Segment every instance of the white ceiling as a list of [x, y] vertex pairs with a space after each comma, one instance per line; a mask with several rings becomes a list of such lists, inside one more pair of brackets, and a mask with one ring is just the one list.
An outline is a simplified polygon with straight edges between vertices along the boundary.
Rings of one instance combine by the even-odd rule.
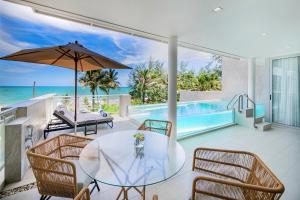
[[[246, 57], [254, 57], [275, 56], [292, 53], [300, 52], [300, 0], [90, 0], [86, 1], [80, 0], [31, 0], [26, 2], [32, 2], [85, 16], [136, 29], [158, 35], [167, 37], [171, 35], [177, 35], [179, 41], [190, 43], [225, 52]], [[218, 13], [211, 11], [219, 5], [224, 9]], [[260, 35], [267, 32], [266, 36]]]

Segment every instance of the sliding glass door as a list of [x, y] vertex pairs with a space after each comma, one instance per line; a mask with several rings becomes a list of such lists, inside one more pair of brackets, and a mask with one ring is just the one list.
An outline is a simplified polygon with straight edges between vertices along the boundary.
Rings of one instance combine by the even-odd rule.
[[272, 60], [272, 97], [273, 95], [272, 102], [272, 118], [273, 122], [274, 122], [290, 126], [300, 127], [300, 56], [293, 57], [284, 58], [276, 59]]

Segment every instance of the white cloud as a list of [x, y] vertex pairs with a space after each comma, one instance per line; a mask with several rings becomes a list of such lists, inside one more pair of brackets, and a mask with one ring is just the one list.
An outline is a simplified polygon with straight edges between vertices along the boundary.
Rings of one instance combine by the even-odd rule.
[[33, 48], [35, 45], [25, 42], [18, 41], [13, 39], [9, 34], [4, 31], [4, 29], [1, 29], [0, 32], [0, 53], [6, 54], [11, 53], [18, 51], [22, 49], [29, 48]]
[[[145, 39], [141, 39], [140, 41], [139, 39], [139, 47], [135, 50], [138, 51], [137, 55], [127, 55], [125, 59], [122, 62], [125, 64], [136, 64], [146, 62], [148, 61], [150, 57], [151, 57], [164, 63], [165, 68], [167, 67], [168, 63], [168, 45], [165, 43], [154, 41], [149, 40]], [[181, 47], [179, 47], [178, 50], [178, 63], [183, 62], [188, 64], [189, 69], [193, 69], [194, 71], [198, 71], [204, 66], [210, 62], [212, 58], [212, 54]]]
[[122, 62], [125, 64], [133, 64], [142, 63], [148, 61], [150, 57], [151, 57], [162, 62], [167, 63], [167, 45], [164, 43], [158, 42], [140, 38], [137, 43], [139, 43], [136, 48], [137, 54], [138, 55], [127, 55], [125, 59]]
[[[41, 14], [36, 13], [29, 7], [7, 2], [0, 0], [0, 15], [6, 16], [14, 18], [31, 23], [40, 25], [44, 25], [45, 27], [49, 26], [63, 31], [91, 34], [110, 37], [116, 46], [119, 48], [122, 54], [122, 51], [129, 51], [129, 48], [123, 47], [121, 43], [123, 39], [128, 37], [133, 38], [134, 37], [120, 33], [87, 25], [66, 20]], [[2, 48], [0, 50], [1, 53], [9, 53], [13, 52], [22, 49], [34, 46], [27, 43], [23, 43], [12, 39], [10, 35], [7, 34], [2, 30], [0, 33], [0, 44]], [[43, 36], [44, 32], [39, 35]], [[1, 30], [6, 29], [1, 27]], [[37, 34], [37, 30], [33, 30], [36, 32]]]
[[21, 50], [19, 49], [21, 48], [16, 45], [1, 39], [0, 38], [0, 43], [1, 49], [0, 47], [0, 52], [4, 54], [9, 53], [15, 52], [19, 50]]
[[116, 38], [119, 34], [119, 33], [95, 27], [90, 26], [83, 24], [70, 21], [54, 17], [36, 13], [29, 7], [7, 2], [0, 0], [0, 15], [4, 15], [8, 16], [33, 23], [46, 25], [57, 28], [61, 30], [69, 31], [74, 32], [88, 33], [97, 34], [105, 34], [114, 35]]
[[[37, 24], [49, 26], [65, 31], [94, 34], [97, 35], [103, 35], [111, 38], [114, 43], [119, 49], [118, 53], [125, 58], [121, 62], [128, 65], [146, 62], [151, 57], [165, 63], [167, 67], [168, 53], [168, 48], [167, 44], [142, 38], [135, 37], [116, 32], [103, 29], [82, 24], [70, 21], [36, 13], [29, 7], [11, 3], [0, 0], [0, 15], [4, 15]], [[178, 48], [178, 60], [186, 62], [190, 66], [199, 66], [199, 64], [208, 63], [211, 59], [211, 54], [183, 48]], [[28, 48], [33, 46], [32, 44], [24, 43], [13, 39], [2, 30], [0, 33], [0, 44], [2, 47], [0, 50], [1, 53], [10, 53], [24, 48]], [[128, 43], [127, 39], [130, 39], [130, 46]]]
[[123, 51], [127, 51], [126, 47], [124, 47], [122, 46], [121, 37], [118, 35], [115, 34], [111, 36], [112, 40], [117, 47]]

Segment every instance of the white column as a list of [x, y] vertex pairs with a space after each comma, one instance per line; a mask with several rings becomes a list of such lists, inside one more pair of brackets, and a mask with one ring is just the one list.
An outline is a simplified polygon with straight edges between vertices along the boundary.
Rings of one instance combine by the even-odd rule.
[[168, 120], [172, 122], [173, 126], [172, 127], [171, 139], [176, 140], [177, 132], [176, 126], [176, 122], [177, 116], [176, 117], [177, 93], [177, 36], [172, 36], [169, 38], [168, 47]]
[[131, 102], [131, 95], [127, 94], [123, 94], [119, 96], [119, 116], [122, 117], [128, 117], [128, 107], [130, 106]]
[[[255, 58], [249, 58], [248, 61], [248, 94], [249, 98], [253, 100], [255, 103], [255, 79], [256, 77], [255, 72], [256, 62]], [[249, 104], [250, 106], [252, 105], [250, 104]]]

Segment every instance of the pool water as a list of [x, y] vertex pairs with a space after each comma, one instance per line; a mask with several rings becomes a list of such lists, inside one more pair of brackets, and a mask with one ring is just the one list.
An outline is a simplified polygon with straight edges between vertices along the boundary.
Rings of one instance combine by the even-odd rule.
[[[227, 101], [211, 101], [207, 102], [201, 101], [202, 102], [177, 103], [177, 134], [178, 138], [185, 137], [189, 135], [224, 126], [230, 125], [234, 123], [234, 116], [232, 110], [226, 110]], [[129, 106], [129, 116], [133, 119], [140, 123], [141, 123], [146, 119], [151, 119], [166, 120], [168, 117], [167, 104], [152, 104], [154, 105], [149, 105]], [[256, 112], [256, 116], [264, 116], [264, 107], [261, 105], [257, 105]]]

